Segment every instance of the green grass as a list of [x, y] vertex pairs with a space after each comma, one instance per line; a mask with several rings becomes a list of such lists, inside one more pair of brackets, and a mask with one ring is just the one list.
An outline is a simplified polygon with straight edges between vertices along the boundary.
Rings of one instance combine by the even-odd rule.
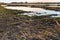
[[20, 13], [18, 14], [23, 13], [28, 11], [17, 10], [5, 9], [5, 8], [0, 6], [0, 13], [6, 14], [10, 14], [8, 13], [13, 14], [17, 14]]

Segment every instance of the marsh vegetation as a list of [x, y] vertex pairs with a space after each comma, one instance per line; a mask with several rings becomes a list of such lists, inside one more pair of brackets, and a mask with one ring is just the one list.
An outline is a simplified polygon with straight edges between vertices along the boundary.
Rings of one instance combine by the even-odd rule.
[[20, 11], [14, 10], [6, 9], [0, 6], [0, 40], [60, 40], [60, 17], [58, 18], [50, 18], [43, 16], [34, 16], [30, 17], [26, 15], [17, 15], [17, 13], [25, 12], [26, 11], [22, 11], [18, 10]]

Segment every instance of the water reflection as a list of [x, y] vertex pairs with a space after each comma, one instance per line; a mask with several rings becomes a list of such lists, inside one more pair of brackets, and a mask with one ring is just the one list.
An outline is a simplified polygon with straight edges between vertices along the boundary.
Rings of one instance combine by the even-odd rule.
[[[15, 7], [11, 6], [13, 7], [9, 6], [11, 7], [7, 6], [4, 8], [15, 10], [20, 10], [29, 11], [33, 11], [30, 13], [23, 13], [23, 15], [34, 16], [35, 15], [39, 16], [52, 15], [51, 17], [60, 17], [60, 12], [59, 11], [47, 10], [41, 8], [37, 8], [25, 7], [20, 7], [22, 6], [18, 7]], [[57, 15], [56, 16], [56, 14], [57, 14]]]

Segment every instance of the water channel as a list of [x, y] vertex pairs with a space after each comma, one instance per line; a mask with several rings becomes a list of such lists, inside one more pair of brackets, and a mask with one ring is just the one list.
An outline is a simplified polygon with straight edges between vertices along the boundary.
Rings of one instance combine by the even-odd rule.
[[[40, 16], [45, 15], [43, 16], [47, 15], [51, 15], [54, 14], [54, 16], [51, 17], [60, 17], [60, 12], [58, 11], [48, 10], [41, 8], [34, 8], [28, 7], [18, 6], [20, 7], [16, 6], [5, 6], [7, 7], [3, 7], [7, 9], [17, 10], [30, 11], [32, 12], [30, 13], [24, 13], [24, 15], [33, 16], [35, 15]], [[55, 15], [56, 13], [58, 15]]]

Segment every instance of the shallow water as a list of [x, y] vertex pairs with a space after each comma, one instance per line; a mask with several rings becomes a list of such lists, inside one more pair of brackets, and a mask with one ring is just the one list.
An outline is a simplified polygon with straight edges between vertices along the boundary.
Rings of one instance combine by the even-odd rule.
[[[58, 15], [56, 16], [51, 16], [54, 17], [60, 17], [60, 12], [59, 11], [47, 10], [46, 10], [42, 8], [37, 8], [25, 7], [20, 6], [20, 7], [8, 6], [7, 6], [4, 8], [15, 10], [19, 10], [30, 11], [34, 11], [31, 13], [24, 13], [24, 15], [28, 15], [31, 16], [35, 15], [39, 16], [44, 15], [56, 14]], [[40, 14], [35, 14], [38, 13]]]
[[36, 8], [26, 7], [21, 6], [19, 7], [9, 6], [11, 7], [8, 6], [4, 7], [8, 9], [19, 10], [30, 11], [40, 11], [45, 9], [40, 8]]

